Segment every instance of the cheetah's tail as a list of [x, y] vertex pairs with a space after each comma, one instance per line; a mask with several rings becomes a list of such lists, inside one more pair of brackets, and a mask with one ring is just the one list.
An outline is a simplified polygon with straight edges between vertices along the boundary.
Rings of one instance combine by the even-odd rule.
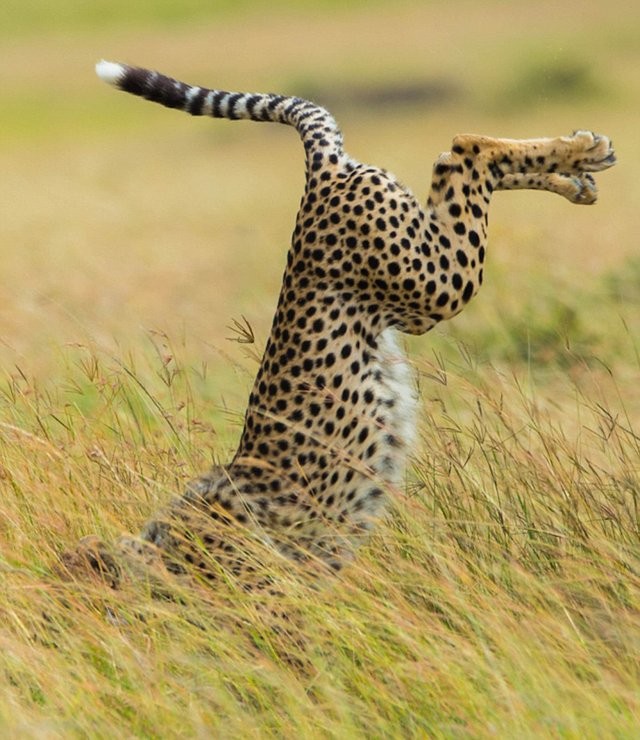
[[302, 138], [312, 170], [317, 170], [330, 162], [336, 164], [344, 157], [341, 133], [334, 119], [324, 108], [301, 98], [270, 94], [236, 93], [188, 85], [156, 72], [102, 60], [96, 66], [96, 72], [101, 79], [119, 89], [158, 103], [170, 108], [176, 108], [196, 116], [207, 115], [215, 118], [246, 119], [261, 122], [279, 122], [294, 126]]

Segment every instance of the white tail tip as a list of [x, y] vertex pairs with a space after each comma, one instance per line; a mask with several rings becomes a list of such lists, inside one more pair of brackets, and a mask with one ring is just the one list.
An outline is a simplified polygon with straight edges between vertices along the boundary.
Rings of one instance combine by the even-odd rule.
[[96, 64], [95, 70], [97, 74], [101, 79], [109, 84], [116, 86], [126, 72], [126, 67], [120, 64], [102, 60]]

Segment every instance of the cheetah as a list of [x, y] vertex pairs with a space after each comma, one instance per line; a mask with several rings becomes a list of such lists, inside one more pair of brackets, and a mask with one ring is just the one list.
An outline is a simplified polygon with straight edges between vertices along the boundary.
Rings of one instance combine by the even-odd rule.
[[386, 502], [400, 483], [406, 456], [415, 435], [417, 397], [410, 369], [398, 345], [397, 333], [421, 335], [461, 312], [482, 286], [487, 244], [488, 208], [494, 190], [545, 189], [578, 204], [593, 204], [598, 194], [592, 174], [616, 164], [609, 138], [581, 130], [568, 137], [516, 140], [458, 134], [449, 151], [438, 156], [425, 208], [389, 171], [357, 162], [344, 151], [341, 132], [330, 113], [310, 101], [282, 95], [237, 93], [191, 86], [150, 70], [102, 61], [96, 66], [98, 76], [118, 89], [197, 116], [285, 123], [296, 128], [305, 147], [306, 185], [296, 221], [272, 328], [249, 400], [239, 446], [230, 464], [208, 471], [147, 524], [140, 537], [123, 537], [112, 548], [90, 536], [64, 558], [69, 570], [80, 562], [108, 574], [114, 587], [126, 567], [162, 568], [173, 574], [196, 572], [212, 582], [225, 573], [249, 583], [256, 568], [247, 561], [240, 537], [250, 533], [292, 561], [321, 564], [322, 569], [339, 570], [384, 511]]

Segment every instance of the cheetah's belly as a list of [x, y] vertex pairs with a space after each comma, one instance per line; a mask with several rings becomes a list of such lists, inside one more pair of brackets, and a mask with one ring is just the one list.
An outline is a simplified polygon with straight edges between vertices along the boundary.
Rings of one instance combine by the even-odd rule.
[[[404, 469], [407, 453], [414, 440], [416, 427], [417, 397], [411, 370], [396, 340], [394, 329], [388, 329], [378, 337], [378, 352], [373, 364], [375, 368], [373, 374], [376, 403], [371, 412], [372, 421], [370, 434], [366, 441], [367, 449], [353, 450], [353, 457], [366, 460], [367, 472], [361, 470], [354, 481], [355, 487], [350, 519], [359, 528], [369, 529], [376, 518], [382, 514], [389, 494], [400, 481]], [[369, 457], [372, 443], [375, 447], [375, 453]]]
[[413, 374], [405, 356], [397, 342], [397, 333], [395, 329], [386, 329], [379, 337], [381, 379], [377, 389], [380, 397], [385, 423], [379, 426], [376, 435], [380, 451], [371, 465], [383, 478], [386, 483], [395, 484], [399, 481], [403, 470], [407, 451], [413, 444], [416, 432], [417, 398]]
[[[289, 530], [291, 537], [304, 551], [312, 553], [337, 568], [352, 556], [353, 548], [358, 546], [363, 532], [369, 530], [384, 511], [386, 501], [403, 474], [407, 452], [415, 438], [417, 407], [417, 395], [410, 366], [397, 343], [394, 329], [388, 329], [378, 337], [376, 354], [370, 365], [371, 373], [362, 385], [374, 392], [376, 401], [361, 414], [365, 417], [370, 416], [369, 433], [364, 443], [342, 447], [343, 463], [336, 464], [336, 482], [318, 498], [324, 508], [324, 524], [317, 518], [310, 519], [307, 512], [298, 519], [294, 514], [290, 521], [296, 520], [294, 528]], [[297, 557], [294, 547], [279, 545], [279, 549], [288, 557]], [[373, 445], [376, 449], [373, 455], [367, 454]], [[341, 523], [339, 529], [334, 528], [336, 521]], [[327, 527], [327, 521], [334, 523]]]

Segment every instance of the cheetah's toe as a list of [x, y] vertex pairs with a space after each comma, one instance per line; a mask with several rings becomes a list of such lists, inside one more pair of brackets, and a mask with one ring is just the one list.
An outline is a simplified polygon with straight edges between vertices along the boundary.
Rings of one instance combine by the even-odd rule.
[[572, 182], [575, 187], [575, 192], [569, 198], [574, 204], [589, 205], [594, 204], [597, 200], [598, 194], [597, 187], [594, 179], [589, 173], [585, 173], [572, 178]]

